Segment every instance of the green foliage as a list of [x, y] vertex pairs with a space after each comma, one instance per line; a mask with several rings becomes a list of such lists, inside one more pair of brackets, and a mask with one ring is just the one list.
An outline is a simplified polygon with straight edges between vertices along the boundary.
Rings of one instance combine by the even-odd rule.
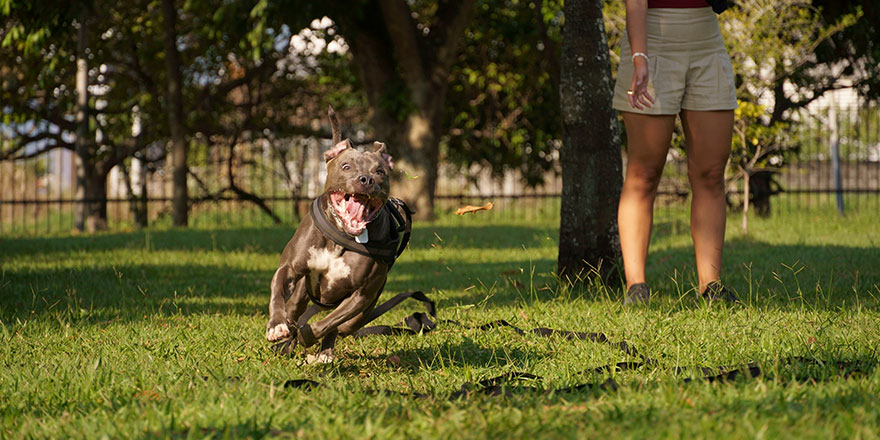
[[851, 15], [858, 17], [856, 22], [833, 36], [826, 42], [818, 46], [815, 55], [818, 63], [838, 63], [841, 68], [841, 74], [854, 77], [854, 86], [863, 97], [876, 102], [880, 96], [880, 47], [877, 43], [880, 38], [880, 3], [855, 0], [814, 0], [813, 5], [819, 8], [826, 22], [833, 22], [842, 16]]
[[534, 185], [543, 182], [544, 172], [553, 171], [561, 137], [561, 123], [558, 114], [559, 98], [555, 74], [558, 70], [558, 49], [561, 36], [561, 1], [542, 2], [510, 0], [499, 6], [497, 2], [477, 1], [475, 15], [465, 34], [458, 61], [452, 69], [445, 124], [449, 129], [445, 142], [446, 161], [465, 170], [475, 164], [490, 169], [496, 176], [511, 170], [519, 171], [525, 182]]
[[747, 101], [739, 101], [739, 106], [735, 111], [735, 125], [732, 152], [735, 163], [760, 155], [759, 166], [776, 167], [781, 167], [783, 162], [782, 154], [792, 151], [791, 139], [787, 136], [790, 124], [778, 121], [772, 125], [767, 125], [757, 122], [766, 116], [768, 110], [764, 106]]
[[[816, 68], [814, 52], [820, 45], [856, 22], [860, 16], [860, 12], [842, 15], [832, 23], [825, 24], [820, 11], [807, 2], [796, 0], [777, 1], [773, 0], [757, 0], [742, 3], [720, 15], [722, 32], [730, 54], [738, 80], [738, 98], [756, 102], [761, 99], [781, 100], [776, 88], [787, 83], [794, 86], [795, 98], [790, 100], [797, 102], [803, 101], [815, 92], [816, 83], [823, 85], [834, 84], [838, 76], [831, 67]], [[777, 120], [782, 115], [774, 115]]]

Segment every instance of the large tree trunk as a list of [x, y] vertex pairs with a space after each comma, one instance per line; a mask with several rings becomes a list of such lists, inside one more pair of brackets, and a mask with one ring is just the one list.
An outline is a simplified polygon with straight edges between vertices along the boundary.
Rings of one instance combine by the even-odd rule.
[[560, 88], [564, 135], [564, 144], [561, 152], [563, 185], [558, 265], [558, 274], [573, 281], [585, 276], [592, 270], [598, 268], [603, 276], [608, 275], [619, 257], [619, 241], [616, 218], [622, 179], [619, 130], [616, 114], [611, 105], [613, 88], [608, 51], [602, 14], [602, 0], [568, 1], [564, 6], [565, 21], [562, 46]]
[[107, 173], [101, 171], [91, 166], [86, 174], [84, 190], [84, 205], [86, 220], [86, 230], [91, 233], [107, 229], [107, 200], [106, 187]]
[[166, 75], [166, 101], [171, 141], [173, 176], [173, 225], [178, 226], [184, 226], [188, 224], [187, 156], [182, 104], [182, 83], [181, 64], [177, 46], [176, 19], [177, 15], [173, 0], [163, 0], [162, 5], [164, 21], [164, 36]]
[[[76, 67], [76, 99], [77, 105], [75, 119], [77, 127], [75, 145], [76, 179], [76, 191], [75, 198], [80, 202], [76, 205], [75, 214], [75, 228], [80, 231], [88, 230], [92, 232], [106, 228], [106, 207], [103, 217], [99, 216], [101, 211], [95, 204], [95, 197], [104, 192], [104, 182], [100, 182], [101, 191], [97, 191], [95, 175], [99, 173], [93, 162], [93, 154], [91, 146], [93, 141], [90, 137], [89, 122], [88, 63], [87, 59], [88, 39], [88, 26], [89, 12], [88, 7], [84, 5], [81, 9], [78, 21]], [[107, 207], [105, 198], [103, 205]]]
[[396, 177], [393, 183], [393, 193], [407, 202], [416, 213], [416, 218], [424, 220], [434, 218], [434, 199], [438, 174], [439, 148], [439, 133], [442, 123], [439, 118], [430, 116], [439, 114], [443, 109], [434, 104], [434, 108], [421, 108], [416, 110], [403, 121], [396, 120], [388, 115], [376, 115], [372, 121], [377, 137], [392, 146], [390, 151], [394, 156], [395, 173]]

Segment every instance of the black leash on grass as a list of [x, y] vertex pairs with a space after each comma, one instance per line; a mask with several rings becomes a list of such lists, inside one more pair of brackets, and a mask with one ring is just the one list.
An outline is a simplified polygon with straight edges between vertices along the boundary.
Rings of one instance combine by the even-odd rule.
[[[378, 306], [368, 316], [366, 323], [371, 322], [402, 302], [410, 298], [423, 303], [427, 313], [416, 312], [406, 317], [401, 325], [395, 326], [380, 325], [361, 328], [350, 336], [355, 337], [427, 333], [436, 329], [439, 323], [453, 325], [466, 329], [489, 330], [504, 327], [510, 328], [520, 335], [531, 333], [546, 337], [559, 336], [571, 340], [586, 340], [611, 346], [638, 360], [619, 362], [581, 371], [577, 375], [632, 370], [648, 366], [659, 365], [658, 361], [639, 353], [637, 349], [624, 341], [614, 342], [601, 332], [579, 332], [541, 327], [524, 330], [504, 320], [497, 320], [475, 327], [465, 325], [453, 320], [438, 320], [435, 303], [421, 291], [412, 291], [399, 294]], [[515, 371], [474, 383], [466, 383], [450, 394], [450, 400], [477, 394], [496, 396], [518, 393], [567, 393], [589, 391], [615, 391], [619, 385], [611, 378], [601, 382], [580, 384], [567, 387], [546, 389], [532, 386], [510, 385], [518, 380], [542, 381], [543, 377], [523, 372]], [[698, 370], [702, 376], [695, 379], [712, 383], [735, 380], [740, 377], [755, 378], [763, 374], [758, 363], [752, 362], [741, 366], [703, 367], [674, 367], [670, 369], [677, 374], [692, 370]], [[815, 358], [800, 356], [792, 356], [778, 359], [778, 364], [795, 364], [824, 366], [829, 363]], [[868, 373], [855, 361], [834, 361], [838, 369], [847, 371], [844, 378], [856, 373]], [[299, 388], [309, 390], [323, 385], [318, 382], [306, 379], [296, 379], [285, 382], [284, 388]], [[279, 342], [272, 347], [276, 352], [290, 353], [294, 339]], [[298, 325], [304, 324], [322, 309], [313, 305], [300, 317]], [[388, 395], [400, 395], [418, 398], [426, 398], [430, 396], [422, 393], [401, 393], [376, 389], [376, 393]], [[693, 382], [694, 378], [684, 378], [683, 383]]]

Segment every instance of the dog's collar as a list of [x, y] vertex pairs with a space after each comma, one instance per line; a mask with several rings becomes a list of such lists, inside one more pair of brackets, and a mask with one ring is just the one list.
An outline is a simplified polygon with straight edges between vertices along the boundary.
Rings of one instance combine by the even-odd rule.
[[[413, 213], [403, 201], [395, 198], [389, 198], [373, 222], [379, 221], [381, 216], [389, 216], [389, 230], [384, 239], [372, 240], [366, 243], [357, 243], [355, 239], [339, 230], [331, 219], [327, 217], [321, 206], [322, 195], [315, 199], [310, 207], [310, 214], [315, 225], [325, 236], [347, 250], [376, 259], [392, 266], [398, 257], [403, 253], [410, 238]], [[404, 212], [405, 218], [400, 214], [400, 208]]]

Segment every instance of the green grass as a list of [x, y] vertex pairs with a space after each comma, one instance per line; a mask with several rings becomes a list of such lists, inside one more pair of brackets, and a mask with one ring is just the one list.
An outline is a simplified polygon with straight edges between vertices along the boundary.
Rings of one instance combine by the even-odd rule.
[[[275, 356], [264, 340], [269, 281], [293, 227], [145, 231], [0, 240], [0, 437], [251, 437], [366, 438], [407, 437], [453, 438], [598, 437], [877, 438], [880, 427], [878, 349], [880, 333], [880, 227], [870, 211], [842, 218], [816, 211], [782, 214], [770, 219], [752, 219], [750, 236], [740, 234], [738, 217], [730, 218], [724, 268], [727, 283], [745, 299], [744, 307], [709, 306], [695, 301], [693, 259], [684, 212], [668, 211], [656, 225], [647, 277], [658, 294], [646, 308], [622, 308], [620, 289], [593, 284], [581, 288], [558, 285], [554, 275], [558, 219], [519, 220], [498, 215], [445, 216], [434, 224], [417, 224], [412, 245], [392, 271], [384, 297], [407, 290], [422, 289], [437, 300], [440, 317], [474, 325], [502, 318], [523, 328], [544, 327], [605, 333], [613, 340], [625, 340], [661, 364], [632, 371], [578, 374], [590, 368], [631, 359], [608, 345], [514, 333], [511, 329], [474, 330], [445, 325], [424, 335], [339, 340], [336, 363], [326, 366], [298, 366], [299, 360]], [[449, 395], [466, 382], [474, 382], [512, 371], [525, 371], [545, 377], [522, 384], [550, 389], [614, 378], [619, 390], [544, 394], [516, 392], [506, 398], [477, 395], [449, 402]], [[669, 371], [672, 366], [732, 365], [760, 361], [764, 376], [723, 383], [682, 382], [689, 374]], [[791, 366], [774, 360], [794, 355], [810, 356], [828, 362], [823, 366]], [[313, 379], [326, 385], [313, 391], [282, 387], [290, 379]], [[378, 321], [392, 324], [420, 307], [413, 301]], [[834, 361], [856, 361], [864, 372], [845, 377]], [[372, 391], [429, 394], [425, 399]]]

